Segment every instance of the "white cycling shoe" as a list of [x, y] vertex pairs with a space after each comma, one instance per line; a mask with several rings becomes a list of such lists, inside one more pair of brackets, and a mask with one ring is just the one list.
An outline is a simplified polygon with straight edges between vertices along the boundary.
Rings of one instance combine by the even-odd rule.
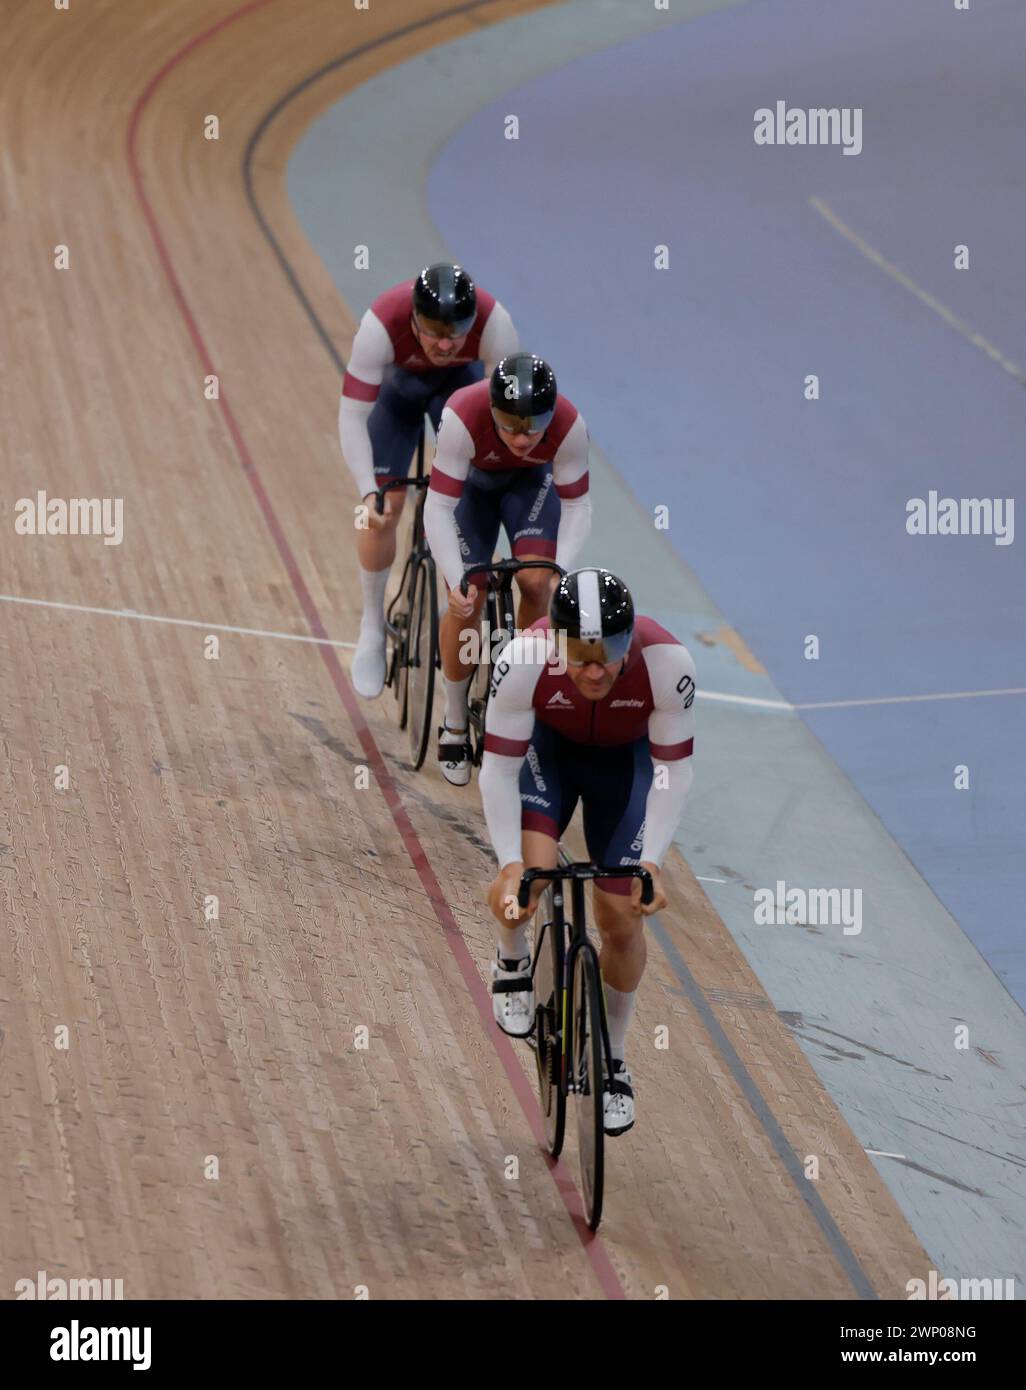
[[517, 961], [501, 960], [498, 956], [491, 962], [493, 1017], [502, 1031], [515, 1038], [525, 1038], [532, 1032], [535, 1019], [535, 1003], [530, 956]]
[[383, 690], [386, 672], [386, 640], [384, 632], [372, 629], [365, 631], [361, 627], [351, 669], [352, 683], [359, 696], [369, 700], [377, 698]]
[[472, 777], [473, 756], [468, 729], [453, 731], [446, 724], [439, 731], [438, 757], [443, 775], [450, 784], [457, 786], [466, 786]]
[[613, 1076], [604, 1076], [603, 1089], [603, 1127], [606, 1134], [613, 1137], [623, 1134], [632, 1127], [635, 1121], [635, 1103], [631, 1075], [623, 1059], [613, 1058]]

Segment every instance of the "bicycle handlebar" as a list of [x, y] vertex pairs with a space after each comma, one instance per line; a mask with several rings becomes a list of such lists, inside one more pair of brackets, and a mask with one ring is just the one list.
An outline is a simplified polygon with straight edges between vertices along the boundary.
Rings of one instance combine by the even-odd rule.
[[471, 573], [484, 573], [500, 576], [500, 587], [508, 587], [517, 573], [522, 570], [532, 568], [548, 569], [561, 576], [565, 575], [565, 571], [555, 562], [544, 560], [525, 560], [507, 559], [488, 565], [474, 565], [461, 578], [459, 587], [462, 595], [466, 598], [468, 590]]
[[552, 869], [527, 869], [521, 877], [518, 893], [518, 904], [522, 909], [529, 905], [530, 886], [535, 880], [544, 879], [550, 882], [562, 881], [567, 879], [584, 881], [612, 877], [627, 877], [640, 879], [642, 883], [641, 903], [647, 907], [654, 900], [654, 888], [651, 871], [639, 866], [598, 866], [588, 861], [568, 864]]
[[375, 493], [375, 511], [380, 515], [384, 513], [385, 495], [390, 491], [408, 487], [421, 488], [429, 487], [430, 481], [430, 474], [425, 476], [392, 480], [382, 485]]

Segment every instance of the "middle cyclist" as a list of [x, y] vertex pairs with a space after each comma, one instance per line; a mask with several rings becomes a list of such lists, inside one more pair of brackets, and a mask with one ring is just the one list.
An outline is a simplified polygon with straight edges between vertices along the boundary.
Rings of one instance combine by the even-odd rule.
[[[468, 639], [477, 635], [486, 592], [474, 567], [491, 564], [501, 524], [505, 529], [514, 559], [551, 559], [568, 570], [591, 528], [588, 464], [588, 434], [583, 417], [558, 389], [550, 364], [529, 353], [517, 351], [498, 363], [489, 382], [480, 382], [455, 391], [443, 411], [424, 514], [426, 536], [449, 589], [448, 608], [440, 624], [439, 643], [445, 690], [445, 722], [440, 732], [439, 757], [445, 778], [454, 785], [465, 785], [471, 776], [472, 752], [468, 735], [467, 695], [475, 664], [467, 659]], [[546, 570], [528, 570], [517, 577], [520, 596], [516, 622], [521, 631], [544, 615], [556, 575]], [[471, 579], [467, 596], [460, 594], [459, 583], [467, 570]]]

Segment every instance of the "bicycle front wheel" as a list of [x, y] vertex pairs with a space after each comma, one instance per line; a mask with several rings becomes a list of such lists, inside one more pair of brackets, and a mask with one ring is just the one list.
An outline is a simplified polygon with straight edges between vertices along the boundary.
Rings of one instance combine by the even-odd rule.
[[585, 945], [574, 954], [572, 999], [573, 1003], [572, 1080], [575, 1095], [580, 1173], [587, 1223], [592, 1232], [598, 1227], [602, 1214], [604, 1170], [603, 1088], [601, 1011], [602, 1003], [598, 964], [593, 949]]
[[430, 739], [438, 642], [438, 606], [434, 560], [426, 555], [417, 568], [410, 613], [408, 653], [408, 718], [410, 754], [415, 769], [419, 770], [423, 764]]

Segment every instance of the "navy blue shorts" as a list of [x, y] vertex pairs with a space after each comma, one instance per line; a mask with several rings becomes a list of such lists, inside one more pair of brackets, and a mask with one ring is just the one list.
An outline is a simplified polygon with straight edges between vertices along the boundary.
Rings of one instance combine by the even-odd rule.
[[386, 368], [379, 393], [368, 419], [368, 430], [372, 445], [375, 477], [379, 485], [390, 479], [405, 478], [409, 472], [424, 415], [428, 412], [437, 433], [443, 410], [449, 398], [456, 390], [482, 380], [484, 376], [484, 364], [481, 360], [459, 366], [439, 368], [423, 373], [413, 373], [392, 365]]
[[[578, 744], [559, 735], [555, 730], [537, 720], [520, 776], [522, 829], [538, 831], [558, 840], [571, 820], [579, 800], [582, 804], [584, 833], [589, 856], [594, 862], [606, 865], [637, 865], [640, 861], [648, 793], [654, 776], [648, 738], [613, 747]], [[631, 879], [612, 879], [601, 882], [602, 891], [626, 895], [630, 893]]]
[[[465, 567], [491, 563], [501, 526], [505, 529], [513, 556], [519, 558], [529, 554], [554, 560], [561, 507], [550, 464], [540, 464], [532, 467], [489, 472], [472, 466], [455, 510], [455, 518]], [[472, 574], [470, 579], [480, 587], [481, 576]]]

